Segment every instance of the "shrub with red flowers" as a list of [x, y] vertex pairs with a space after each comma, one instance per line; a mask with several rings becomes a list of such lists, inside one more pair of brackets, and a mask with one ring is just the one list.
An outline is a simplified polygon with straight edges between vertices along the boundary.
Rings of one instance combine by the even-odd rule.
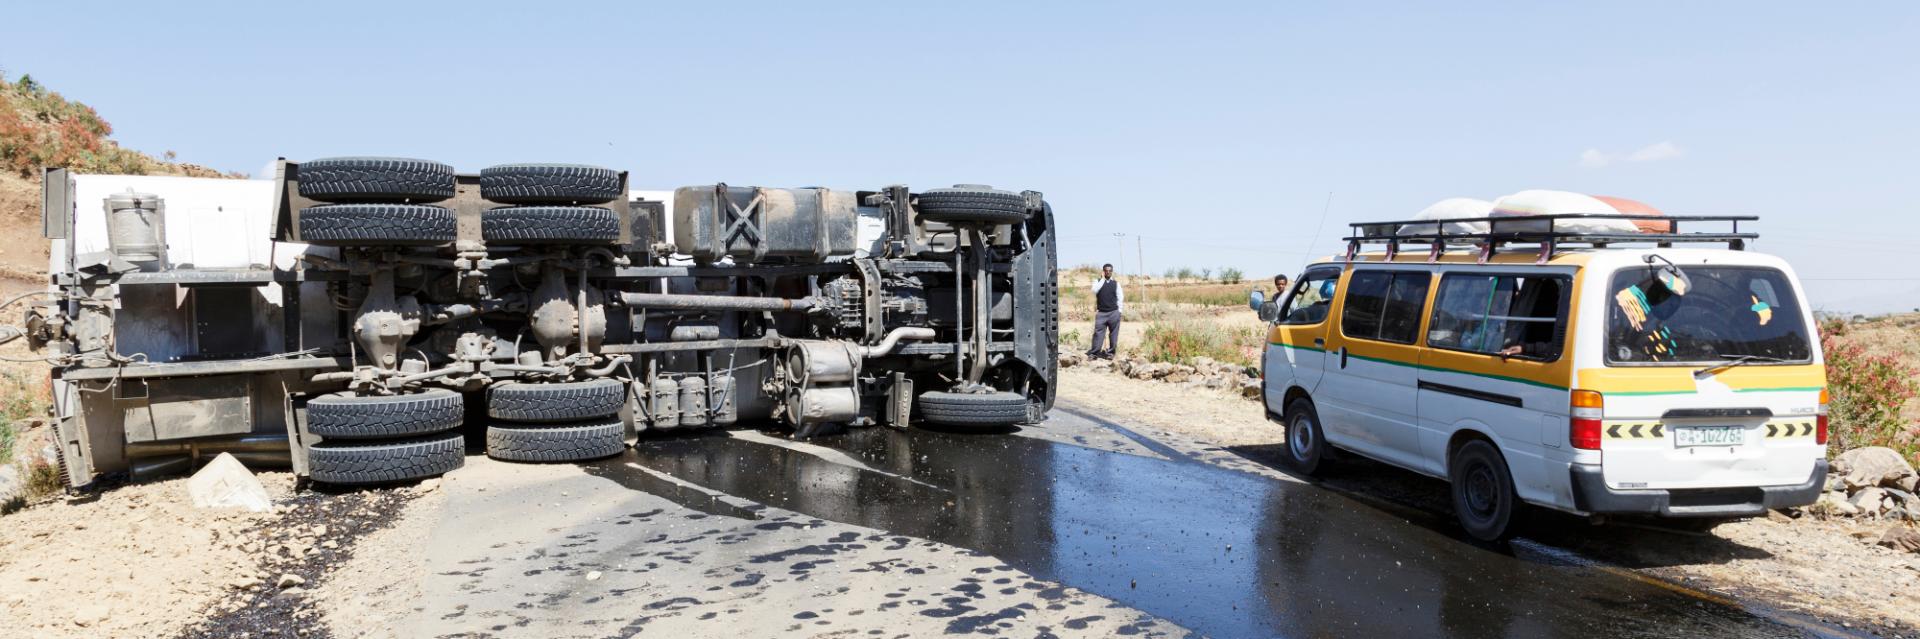
[[1862, 345], [1843, 338], [1846, 331], [1823, 325], [1821, 341], [1826, 360], [1826, 373], [1829, 393], [1830, 451], [1836, 454], [1849, 449], [1872, 446], [1887, 446], [1920, 461], [1920, 424], [1909, 423], [1902, 418], [1902, 410], [1907, 402], [1920, 394], [1920, 371], [1891, 355], [1870, 354]]

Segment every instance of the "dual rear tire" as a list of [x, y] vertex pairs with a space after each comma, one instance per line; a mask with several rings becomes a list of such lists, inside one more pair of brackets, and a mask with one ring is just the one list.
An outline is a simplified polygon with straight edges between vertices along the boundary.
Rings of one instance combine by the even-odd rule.
[[464, 404], [460, 394], [446, 389], [429, 389], [421, 392], [382, 396], [335, 393], [314, 398], [307, 403], [307, 430], [322, 439], [308, 448], [308, 475], [317, 482], [339, 485], [379, 484], [426, 478], [459, 468], [464, 463], [464, 438], [458, 429], [463, 422]]
[[[457, 185], [455, 170], [448, 165], [417, 159], [374, 157], [321, 158], [298, 165], [298, 190], [302, 197], [328, 203], [302, 209], [298, 223], [301, 241], [325, 246], [442, 246], [456, 241], [457, 222], [454, 210], [433, 204], [454, 197]], [[482, 236], [487, 241], [508, 244], [613, 244], [620, 238], [619, 217], [612, 209], [589, 205], [606, 203], [623, 196], [624, 180], [619, 172], [601, 167], [564, 164], [508, 164], [483, 169], [479, 180], [483, 199], [511, 205], [482, 212]]]
[[545, 383], [507, 382], [488, 390], [488, 412], [493, 419], [486, 431], [488, 457], [519, 462], [564, 462], [597, 459], [619, 454], [626, 448], [626, 426], [618, 414], [625, 404], [629, 390], [627, 384], [615, 379], [602, 378], [577, 382]]

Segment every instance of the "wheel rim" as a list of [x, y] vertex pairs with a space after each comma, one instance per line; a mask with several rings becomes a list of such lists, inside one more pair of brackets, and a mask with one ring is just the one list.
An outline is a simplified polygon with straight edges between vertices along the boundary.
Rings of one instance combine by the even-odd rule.
[[1307, 460], [1315, 444], [1309, 418], [1305, 415], [1300, 415], [1295, 418], [1292, 424], [1288, 429], [1288, 438], [1290, 449], [1296, 459]]
[[1468, 470], [1464, 485], [1464, 506], [1471, 519], [1482, 522], [1491, 520], [1499, 504], [1499, 497], [1495, 478], [1491, 468], [1483, 463], [1475, 463]]

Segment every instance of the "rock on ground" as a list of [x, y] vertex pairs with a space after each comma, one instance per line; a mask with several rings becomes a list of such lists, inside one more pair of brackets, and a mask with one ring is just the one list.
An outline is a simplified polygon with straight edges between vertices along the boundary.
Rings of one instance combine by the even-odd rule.
[[1834, 465], [1835, 471], [1841, 474], [1848, 489], [1882, 486], [1898, 486], [1903, 479], [1915, 476], [1915, 471], [1898, 452], [1886, 447], [1866, 447], [1847, 451], [1839, 456]]
[[1878, 541], [1878, 545], [1902, 552], [1913, 553], [1920, 553], [1920, 528], [1906, 525], [1895, 525], [1884, 532]]

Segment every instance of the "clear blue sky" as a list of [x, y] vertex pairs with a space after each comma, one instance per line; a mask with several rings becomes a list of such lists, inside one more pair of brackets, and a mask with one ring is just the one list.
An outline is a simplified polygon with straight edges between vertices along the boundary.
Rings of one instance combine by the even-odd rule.
[[[1235, 266], [1255, 275], [1298, 270], [1306, 253], [1335, 253], [1344, 221], [1404, 217], [1445, 196], [1494, 197], [1525, 188], [1556, 188], [1640, 199], [1671, 212], [1761, 214], [1759, 249], [1789, 256], [1808, 280], [1817, 307], [1871, 310], [1920, 307], [1920, 270], [1907, 248], [1920, 205], [1920, 9], [1915, 3], [1559, 3], [1382, 5], [1176, 2], [1049, 5], [1038, 3], [727, 3], [613, 4], [461, 2], [430, 6], [394, 1], [371, 3], [295, 1], [224, 4], [10, 2], [0, 64], [100, 109], [125, 145], [219, 168], [253, 172], [273, 158], [385, 153], [436, 159], [470, 171], [501, 161], [577, 161], [628, 169], [640, 187], [714, 183], [851, 188], [972, 182], [1045, 191], [1059, 212], [1065, 265], [1119, 260], [1113, 233], [1126, 233], [1126, 272], [1135, 270], [1134, 236], [1144, 237], [1146, 269]], [[1326, 228], [1313, 237], [1331, 191]]]

